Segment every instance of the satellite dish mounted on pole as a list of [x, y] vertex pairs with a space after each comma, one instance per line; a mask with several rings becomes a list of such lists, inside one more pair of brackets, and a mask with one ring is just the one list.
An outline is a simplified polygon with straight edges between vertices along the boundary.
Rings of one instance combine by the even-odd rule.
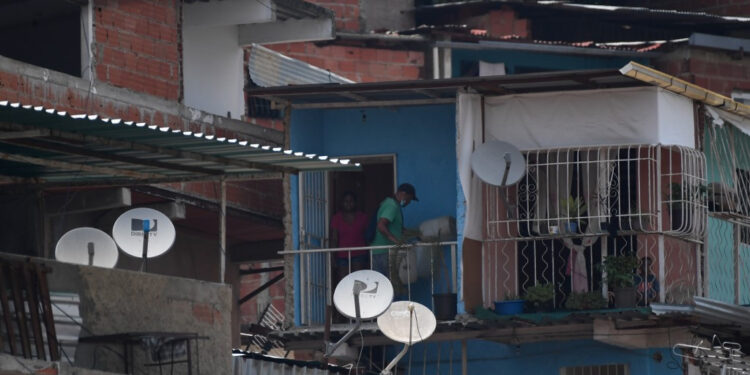
[[384, 313], [391, 303], [394, 294], [392, 285], [387, 277], [376, 271], [370, 270], [361, 270], [352, 273], [343, 278], [336, 287], [333, 297], [333, 301], [336, 308], [342, 315], [356, 320], [354, 327], [335, 343], [326, 342], [324, 358], [328, 358], [360, 328], [363, 319], [374, 319]]
[[174, 225], [168, 217], [159, 211], [148, 208], [137, 208], [126, 211], [115, 222], [112, 229], [113, 237], [118, 246], [128, 255], [142, 258], [141, 271], [146, 271], [148, 258], [152, 258], [161, 255], [169, 250], [174, 243], [176, 233]]
[[389, 364], [381, 373], [381, 375], [387, 375], [391, 374], [391, 370], [406, 353], [411, 345], [427, 339], [434, 333], [437, 324], [435, 316], [432, 311], [423, 305], [410, 301], [398, 301], [392, 303], [386, 312], [379, 316], [377, 320], [378, 327], [384, 335], [392, 340], [405, 344], [402, 350]]
[[[519, 150], [514, 146], [506, 142], [500, 141], [490, 141], [479, 146], [471, 155], [471, 168], [480, 180], [491, 185], [502, 187], [510, 186], [516, 183], [524, 176], [526, 167], [525, 159]], [[502, 198], [509, 218], [512, 218], [512, 213], [506, 190], [502, 189]]]

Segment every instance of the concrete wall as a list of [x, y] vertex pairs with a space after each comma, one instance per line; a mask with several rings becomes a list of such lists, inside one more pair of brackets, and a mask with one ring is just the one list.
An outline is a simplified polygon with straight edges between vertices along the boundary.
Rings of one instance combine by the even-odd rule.
[[[231, 315], [232, 303], [230, 287], [226, 285], [173, 277], [123, 270], [112, 270], [95, 267], [70, 265], [44, 259], [45, 264], [53, 269], [48, 278], [51, 292], [77, 293], [80, 298], [80, 313], [83, 327], [80, 336], [112, 334], [128, 332], [194, 332], [209, 339], [200, 341], [198, 350], [193, 346], [193, 358], [195, 366], [200, 355], [200, 373], [227, 374], [231, 372]], [[113, 352], [121, 353], [121, 346], [107, 344], [108, 350], [99, 345], [78, 344], [75, 357], [75, 366], [122, 373], [122, 359]], [[137, 347], [134, 351], [136, 366], [144, 360], [142, 350]], [[186, 374], [185, 365], [175, 365], [175, 373]], [[145, 374], [158, 374], [158, 368], [153, 368], [137, 372]]]

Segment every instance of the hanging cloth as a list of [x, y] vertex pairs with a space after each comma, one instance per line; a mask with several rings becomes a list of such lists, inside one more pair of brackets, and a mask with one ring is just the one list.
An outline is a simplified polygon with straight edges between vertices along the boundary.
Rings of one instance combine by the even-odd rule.
[[567, 266], [566, 275], [570, 276], [571, 280], [571, 292], [581, 293], [588, 292], [588, 275], [584, 251], [588, 247], [592, 246], [599, 237], [583, 237], [581, 245], [574, 244], [572, 238], [563, 238], [563, 243], [570, 251]]

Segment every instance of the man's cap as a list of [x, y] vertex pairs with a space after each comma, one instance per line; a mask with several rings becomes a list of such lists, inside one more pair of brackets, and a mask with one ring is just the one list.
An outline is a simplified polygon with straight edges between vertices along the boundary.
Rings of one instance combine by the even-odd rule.
[[404, 192], [411, 195], [413, 200], [415, 201], [419, 201], [419, 200], [416, 195], [416, 192], [414, 186], [409, 183], [404, 183], [400, 185], [399, 184], [397, 191], [398, 192], [399, 191]]

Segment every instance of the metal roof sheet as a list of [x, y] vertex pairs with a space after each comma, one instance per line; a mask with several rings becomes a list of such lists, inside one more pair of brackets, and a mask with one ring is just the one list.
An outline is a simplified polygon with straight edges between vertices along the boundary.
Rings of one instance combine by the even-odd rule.
[[380, 82], [352, 84], [326, 84], [306, 85], [266, 88], [245, 88], [249, 96], [262, 97], [282, 103], [289, 103], [294, 108], [302, 109], [309, 108], [337, 108], [400, 105], [416, 105], [450, 103], [454, 102], [457, 89], [472, 89], [484, 95], [500, 95], [552, 91], [595, 89], [639, 86], [645, 84], [623, 75], [618, 70], [586, 70], [584, 71], [567, 71], [495, 76], [454, 78], [450, 79]]
[[308, 153], [206, 134], [180, 130], [158, 125], [125, 121], [84, 114], [72, 115], [55, 109], [0, 101], [0, 183], [111, 185], [219, 179], [245, 179], [264, 172], [280, 172], [295, 173], [301, 171], [341, 169], [358, 169], [359, 165], [348, 160]]
[[264, 87], [271, 87], [293, 85], [323, 83], [335, 83], [339, 84], [348, 83], [353, 83], [354, 81], [299, 60], [294, 59], [254, 43], [250, 50], [250, 54], [248, 62], [248, 69], [250, 78], [257, 86]]

